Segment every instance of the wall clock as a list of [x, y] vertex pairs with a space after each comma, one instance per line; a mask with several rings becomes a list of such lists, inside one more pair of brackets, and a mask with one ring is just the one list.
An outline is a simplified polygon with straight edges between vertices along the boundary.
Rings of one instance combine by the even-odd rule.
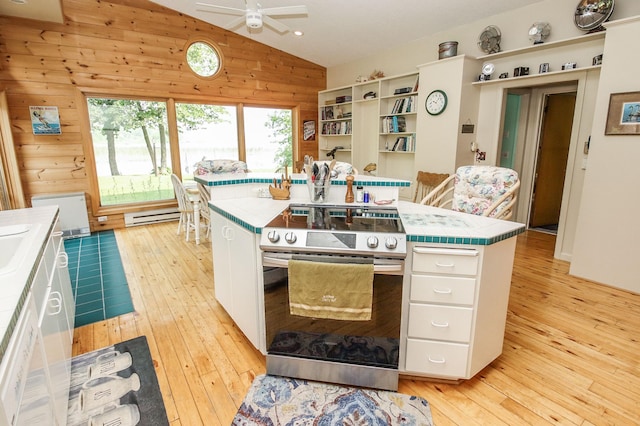
[[432, 91], [427, 97], [425, 104], [426, 111], [431, 115], [438, 115], [442, 113], [445, 109], [447, 105], [447, 96], [445, 92], [441, 90], [437, 89]]

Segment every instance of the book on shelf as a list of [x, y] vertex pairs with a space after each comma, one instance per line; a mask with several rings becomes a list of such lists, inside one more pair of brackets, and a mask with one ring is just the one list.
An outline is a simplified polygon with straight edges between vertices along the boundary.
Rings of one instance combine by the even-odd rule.
[[347, 135], [351, 134], [352, 128], [350, 121], [341, 121], [339, 122], [333, 122], [323, 123], [322, 128], [322, 135]]
[[406, 132], [406, 118], [402, 116], [393, 115], [395, 116], [388, 116], [383, 118], [382, 122], [382, 126], [381, 133], [399, 133]]
[[397, 137], [394, 143], [391, 147], [390, 151], [403, 152], [415, 152], [415, 134], [405, 136]]
[[401, 98], [396, 99], [393, 106], [391, 110], [391, 114], [396, 114], [409, 113], [414, 111], [415, 105], [417, 100], [415, 95], [412, 96]]

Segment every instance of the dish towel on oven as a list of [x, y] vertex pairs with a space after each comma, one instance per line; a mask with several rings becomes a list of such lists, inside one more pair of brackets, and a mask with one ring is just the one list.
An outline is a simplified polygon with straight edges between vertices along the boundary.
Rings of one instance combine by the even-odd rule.
[[373, 281], [374, 273], [373, 264], [347, 264], [305, 261], [301, 260], [289, 260], [289, 294], [290, 314], [315, 318], [364, 321], [371, 319], [373, 292]]

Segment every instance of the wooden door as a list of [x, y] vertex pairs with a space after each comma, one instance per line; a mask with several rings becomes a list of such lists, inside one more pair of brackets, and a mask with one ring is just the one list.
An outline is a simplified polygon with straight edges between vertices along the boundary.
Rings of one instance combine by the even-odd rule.
[[576, 96], [576, 92], [547, 95], [539, 143], [530, 220], [529, 227], [536, 227], [557, 225], [559, 221], [565, 175], [568, 157]]

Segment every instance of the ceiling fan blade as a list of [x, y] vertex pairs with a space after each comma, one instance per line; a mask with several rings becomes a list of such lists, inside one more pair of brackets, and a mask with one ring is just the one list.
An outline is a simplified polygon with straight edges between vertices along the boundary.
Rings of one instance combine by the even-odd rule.
[[274, 16], [297, 15], [307, 15], [308, 13], [307, 7], [303, 5], [297, 6], [289, 6], [277, 7], [261, 9], [262, 13]]
[[246, 22], [246, 18], [245, 16], [241, 16], [235, 19], [234, 19], [225, 25], [223, 28], [229, 30], [240, 26], [245, 24]]
[[201, 10], [209, 12], [220, 13], [232, 14], [237, 15], [245, 15], [246, 11], [242, 9], [233, 8], [203, 3], [197, 3], [195, 4], [206, 8]]
[[264, 24], [272, 28], [278, 32], [283, 33], [290, 31], [290, 28], [286, 25], [266, 15], [262, 15], [263, 24]]

